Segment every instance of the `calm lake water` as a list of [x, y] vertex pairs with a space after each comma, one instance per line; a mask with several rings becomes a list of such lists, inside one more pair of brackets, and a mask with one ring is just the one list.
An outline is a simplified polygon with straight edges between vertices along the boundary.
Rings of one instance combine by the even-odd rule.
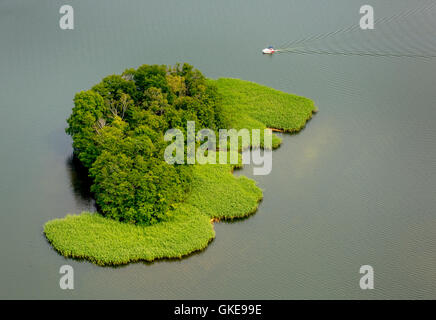
[[[245, 298], [249, 299], [436, 298], [436, 86], [436, 59], [396, 58], [294, 54], [264, 56], [259, 52], [262, 48], [357, 24], [361, 2], [348, 0], [320, 1], [201, 0], [165, 1], [77, 0], [72, 3], [75, 10], [75, 31], [61, 31], [58, 24], [61, 1], [13, 1], [0, 2], [0, 178], [0, 257], [0, 298], [65, 298], [216, 299]], [[234, 77], [256, 82], [313, 99], [320, 111], [299, 135], [284, 135], [282, 147], [273, 153], [273, 170], [270, 175], [254, 177], [264, 192], [264, 199], [255, 215], [238, 223], [215, 223], [216, 238], [205, 251], [179, 261], [161, 261], [150, 264], [138, 263], [118, 268], [102, 268], [85, 261], [66, 259], [56, 253], [47, 242], [42, 232], [45, 221], [85, 210], [94, 210], [93, 204], [71, 161], [71, 141], [64, 131], [75, 93], [89, 88], [105, 76], [144, 64], [171, 64], [188, 61], [209, 77]], [[430, 10], [422, 10], [400, 23], [381, 25], [368, 33], [347, 34], [318, 44], [320, 48], [400, 52], [419, 47], [433, 53], [436, 20]], [[381, 1], [373, 1], [376, 17], [391, 16], [429, 3], [422, 1]], [[59, 267], [64, 264], [73, 265], [75, 272], [75, 290], [62, 292], [59, 287]], [[375, 290], [363, 292], [359, 286], [359, 267], [365, 264], [373, 265], [375, 272]], [[236, 173], [251, 176], [251, 168]]]

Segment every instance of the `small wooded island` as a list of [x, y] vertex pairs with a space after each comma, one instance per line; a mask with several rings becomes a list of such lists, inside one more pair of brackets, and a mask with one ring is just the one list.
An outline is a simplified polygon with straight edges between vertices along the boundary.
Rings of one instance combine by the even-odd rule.
[[[206, 247], [215, 236], [213, 221], [243, 217], [255, 212], [263, 194], [254, 181], [243, 176], [235, 177], [231, 170], [240, 165], [220, 164], [170, 165], [164, 161], [164, 151], [169, 142], [164, 141], [164, 133], [171, 128], [177, 128], [184, 132], [188, 121], [195, 121], [195, 129], [208, 128], [215, 130], [222, 128], [255, 129], [275, 128], [288, 132], [299, 132], [316, 110], [313, 101], [247, 81], [224, 78], [213, 80], [205, 78], [200, 71], [187, 64], [171, 67], [156, 65], [144, 65], [136, 69], [128, 69], [121, 75], [107, 76], [90, 90], [77, 93], [66, 131], [73, 139], [74, 154], [88, 171], [93, 183], [91, 188], [99, 211], [95, 213], [86, 212], [47, 222], [44, 227], [45, 236], [55, 249], [64, 256], [86, 259], [99, 265], [118, 265], [141, 260], [148, 261], [164, 258], [179, 258]], [[277, 148], [282, 141], [273, 134], [272, 147]]]

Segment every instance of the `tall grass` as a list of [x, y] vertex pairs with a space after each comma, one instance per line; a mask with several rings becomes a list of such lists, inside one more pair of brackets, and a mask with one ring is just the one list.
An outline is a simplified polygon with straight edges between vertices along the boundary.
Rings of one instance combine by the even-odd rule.
[[263, 196], [262, 191], [256, 186], [256, 182], [244, 176], [236, 177], [232, 174], [230, 165], [197, 165], [194, 171], [194, 178], [192, 184], [192, 192], [186, 202], [215, 220], [225, 219], [242, 218], [256, 211], [259, 202]]
[[[316, 111], [313, 101], [307, 98], [283, 92], [253, 82], [237, 79], [225, 78], [221, 78], [217, 80], [209, 80], [216, 84], [221, 97], [225, 116], [232, 127], [236, 129], [259, 129], [272, 128], [292, 133], [300, 131]], [[273, 134], [273, 148], [277, 148], [282, 140]]]
[[209, 217], [202, 213], [197, 209], [188, 205], [182, 205], [168, 221], [146, 227], [123, 223], [103, 217], [99, 214], [83, 213], [79, 215], [68, 215], [62, 219], [57, 219], [47, 222], [44, 228], [45, 235], [54, 248], [63, 255], [67, 257], [86, 259], [98, 265], [118, 265], [141, 260], [148, 261], [161, 258], [179, 258], [206, 247], [213, 238], [215, 234]]
[[244, 177], [236, 177], [232, 175], [230, 165], [195, 165], [194, 171], [193, 187], [187, 201], [177, 208], [168, 220], [151, 226], [140, 226], [119, 222], [103, 217], [97, 213], [93, 214], [85, 212], [79, 215], [68, 215], [64, 218], [51, 220], [45, 224], [44, 231], [47, 238], [54, 248], [64, 256], [85, 259], [89, 260], [99, 265], [118, 265], [141, 260], [148, 261], [164, 258], [180, 258], [193, 252], [205, 248], [215, 235], [211, 219], [242, 217], [255, 211], [262, 196], [261, 190], [256, 186], [254, 181]]

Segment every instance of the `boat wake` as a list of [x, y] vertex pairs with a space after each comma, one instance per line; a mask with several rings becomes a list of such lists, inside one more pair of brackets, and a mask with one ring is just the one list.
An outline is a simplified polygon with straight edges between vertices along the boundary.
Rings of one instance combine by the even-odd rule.
[[[434, 18], [434, 10], [436, 6], [436, 2], [430, 1], [418, 7], [402, 11], [389, 17], [380, 18], [375, 20], [375, 30], [361, 30], [358, 24], [338, 29], [334, 31], [330, 32], [312, 35], [302, 39], [289, 41], [280, 45], [271, 53], [284, 54], [307, 54], [326, 55], [349, 56], [357, 56], [407, 58], [418, 58], [427, 59], [436, 58], [436, 44]], [[376, 48], [374, 43], [383, 43], [383, 48]]]

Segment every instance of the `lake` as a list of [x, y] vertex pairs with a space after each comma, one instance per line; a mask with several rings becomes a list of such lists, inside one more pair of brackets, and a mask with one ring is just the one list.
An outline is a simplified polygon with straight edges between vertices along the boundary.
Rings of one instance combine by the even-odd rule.
[[[261, 55], [261, 49], [358, 24], [361, 1], [337, 0], [327, 2], [287, 0], [270, 2], [255, 0], [118, 1], [114, 0], [74, 1], [75, 30], [60, 30], [59, 23], [61, 2], [9, 0], [0, 2], [0, 151], [0, 195], [1, 213], [0, 236], [1, 273], [0, 299], [93, 299], [97, 298], [136, 299], [411, 299], [436, 298], [436, 91], [435, 85], [436, 59], [315, 54], [291, 54]], [[71, 139], [64, 132], [75, 92], [90, 88], [105, 76], [144, 64], [171, 64], [188, 61], [210, 78], [229, 77], [240, 78], [313, 99], [319, 110], [303, 131], [295, 135], [283, 135], [283, 144], [273, 155], [273, 169], [270, 175], [253, 177], [250, 166], [236, 172], [254, 178], [264, 191], [264, 198], [256, 214], [242, 221], [215, 224], [216, 238], [206, 250], [181, 260], [131, 264], [116, 268], [102, 268], [85, 261], [65, 259], [53, 250], [42, 233], [44, 223], [51, 219], [95, 208], [87, 186], [71, 160]], [[339, 34], [336, 39], [325, 38], [317, 46], [327, 49], [402, 52], [420, 49], [436, 53], [436, 45], [431, 38], [436, 26], [434, 10], [425, 10], [376, 26], [375, 30]], [[430, 2], [405, 0], [394, 1], [372, 1], [376, 18], [407, 12]], [[66, 263], [74, 267], [76, 289], [63, 291], [59, 287], [59, 267]], [[367, 263], [375, 269], [375, 290], [361, 290], [359, 268]]]

